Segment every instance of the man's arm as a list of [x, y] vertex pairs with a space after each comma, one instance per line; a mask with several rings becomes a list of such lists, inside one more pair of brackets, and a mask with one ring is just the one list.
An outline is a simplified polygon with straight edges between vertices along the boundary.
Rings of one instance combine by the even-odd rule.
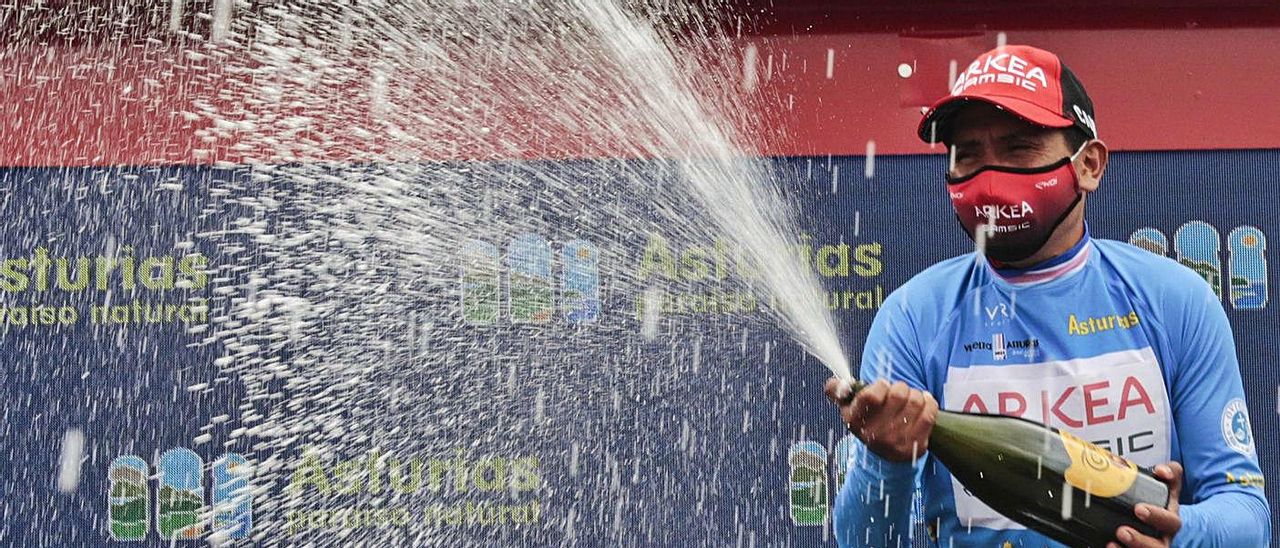
[[[848, 428], [859, 438], [849, 456], [847, 479], [836, 500], [833, 522], [837, 541], [842, 546], [906, 546], [910, 527], [911, 503], [919, 467], [912, 464], [912, 456], [919, 463], [927, 447], [927, 436], [938, 407], [932, 396], [924, 392], [922, 368], [915, 328], [902, 304], [900, 291], [888, 298], [874, 320], [866, 341], [859, 378], [868, 384], [854, 401], [846, 389], [829, 384], [828, 395], [842, 406], [842, 414]], [[900, 416], [912, 417], [909, 423], [899, 421]], [[887, 430], [876, 423], [896, 425]], [[921, 416], [928, 417], [926, 424], [917, 422]], [[875, 451], [868, 448], [868, 442], [876, 447]], [[877, 451], [893, 459], [882, 458]]]
[[908, 546], [907, 537], [909, 533], [912, 496], [916, 485], [915, 479], [917, 470], [910, 462], [900, 463], [884, 460], [870, 451], [860, 441], [849, 455], [851, 472], [836, 499], [834, 521], [835, 537], [840, 547], [891, 547]]
[[1256, 456], [1231, 329], [1219, 300], [1208, 286], [1195, 280], [1197, 291], [1185, 292], [1186, 298], [1166, 300], [1166, 335], [1177, 363], [1171, 374], [1172, 408], [1184, 471], [1183, 503], [1179, 510], [1183, 528], [1174, 538], [1173, 546], [1220, 547], [1262, 547], [1270, 543], [1270, 511], [1263, 489], [1261, 472]]

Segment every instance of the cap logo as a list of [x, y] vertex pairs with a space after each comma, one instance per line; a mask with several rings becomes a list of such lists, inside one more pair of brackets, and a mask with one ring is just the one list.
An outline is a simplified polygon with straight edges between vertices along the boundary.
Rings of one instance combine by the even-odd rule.
[[1072, 104], [1072, 107], [1074, 112], [1080, 121], [1089, 128], [1095, 137], [1098, 135], [1095, 122], [1090, 115], [1077, 105]]
[[1049, 86], [1044, 70], [1038, 66], [1030, 66], [1026, 60], [1008, 53], [1000, 53], [993, 55], [989, 55], [984, 59], [974, 61], [957, 79], [952, 89], [952, 94], [956, 96], [971, 86], [994, 82], [1014, 85], [1032, 92], [1036, 92]]

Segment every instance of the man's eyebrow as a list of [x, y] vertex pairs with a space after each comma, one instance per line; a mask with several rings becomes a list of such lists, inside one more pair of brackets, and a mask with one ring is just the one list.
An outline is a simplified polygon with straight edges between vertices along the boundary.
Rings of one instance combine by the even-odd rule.
[[1036, 129], [1024, 129], [1011, 132], [998, 138], [999, 141], [1006, 142], [1024, 140], [1038, 142], [1040, 137], [1044, 135], [1047, 131]]
[[[996, 138], [997, 141], [1006, 143], [1016, 141], [1023, 141], [1038, 142], [1040, 137], [1044, 135], [1047, 131], [1034, 128], [1026, 128], [1013, 131]], [[979, 139], [967, 139], [954, 142], [951, 145], [957, 148], [969, 148], [979, 146], [981, 143]]]

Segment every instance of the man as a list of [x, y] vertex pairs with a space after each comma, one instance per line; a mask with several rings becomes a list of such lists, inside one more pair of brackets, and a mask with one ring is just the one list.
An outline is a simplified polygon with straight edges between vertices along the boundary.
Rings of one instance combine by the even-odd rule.
[[1139, 505], [1134, 514], [1161, 534], [1158, 539], [1121, 526], [1111, 546], [1266, 546], [1270, 537], [1270, 517], [1244, 406], [1242, 385], [1230, 328], [1219, 300], [1201, 277], [1176, 262], [1123, 243], [1091, 238], [1084, 219], [1085, 197], [1097, 189], [1107, 166], [1108, 148], [1097, 136], [1093, 107], [1081, 84], [1053, 53], [1026, 46], [1004, 46], [980, 56], [958, 78], [952, 91], [926, 113], [917, 131], [924, 141], [939, 140], [948, 145], [950, 160], [945, 182], [961, 225], [978, 243], [979, 252], [940, 262], [911, 279], [886, 299], [868, 334], [859, 378], [872, 383], [854, 395], [843, 381], [829, 380], [826, 390], [859, 443], [849, 465], [853, 471], [837, 498], [834, 523], [838, 541], [845, 546], [909, 546], [910, 509], [915, 482], [923, 488], [923, 521], [938, 546], [1059, 546], [1056, 542], [998, 514], [967, 493], [926, 450], [937, 409], [1015, 415], [1069, 431], [1153, 470], [1172, 490], [1168, 508]]

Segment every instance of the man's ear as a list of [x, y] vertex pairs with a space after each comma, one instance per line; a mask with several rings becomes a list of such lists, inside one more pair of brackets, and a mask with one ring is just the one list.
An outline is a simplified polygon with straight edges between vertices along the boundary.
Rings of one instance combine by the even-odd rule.
[[1103, 141], [1095, 139], [1086, 144], [1076, 161], [1076, 168], [1080, 189], [1086, 193], [1091, 193], [1098, 189], [1107, 165], [1109, 153], [1107, 147]]

